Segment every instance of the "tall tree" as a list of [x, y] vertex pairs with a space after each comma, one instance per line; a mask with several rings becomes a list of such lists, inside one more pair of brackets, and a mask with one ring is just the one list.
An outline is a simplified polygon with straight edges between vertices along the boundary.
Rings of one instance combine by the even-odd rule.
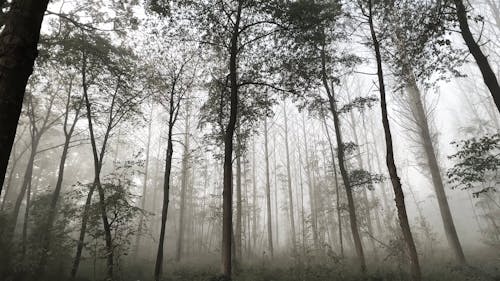
[[474, 37], [470, 29], [468, 19], [468, 13], [465, 5], [463, 0], [453, 0], [455, 7], [456, 18], [459, 24], [462, 36], [470, 52], [474, 57], [483, 77], [485, 84], [486, 84], [500, 113], [500, 86], [497, 78], [486, 56], [481, 49], [480, 46]]
[[[465, 264], [465, 257], [457, 233], [446, 195], [445, 188], [438, 160], [436, 141], [431, 129], [432, 109], [426, 107], [426, 100], [420, 89], [418, 82], [424, 85], [429, 81], [432, 76], [444, 72], [439, 69], [448, 69], [453, 72], [456, 65], [460, 64], [460, 60], [455, 60], [447, 40], [444, 35], [441, 15], [444, 9], [439, 1], [424, 2], [416, 4], [410, 1], [398, 0], [396, 5], [389, 5], [385, 8], [383, 18], [385, 22], [384, 28], [391, 30], [389, 39], [394, 43], [394, 50], [388, 50], [387, 60], [391, 64], [393, 73], [402, 80], [401, 84], [406, 90], [406, 95], [399, 97], [402, 102], [399, 108], [402, 117], [404, 117], [403, 126], [409, 133], [412, 139], [424, 151], [418, 151], [416, 155], [424, 155], [424, 161], [426, 168], [430, 173], [435, 191], [446, 235], [450, 247], [454, 253], [458, 263]], [[437, 64], [430, 54], [436, 54], [439, 58]], [[433, 24], [427, 25], [419, 24], [426, 21]]]
[[[42, 250], [39, 263], [35, 273], [38, 278], [43, 278], [50, 249], [51, 240], [51, 236], [56, 218], [58, 209], [57, 206], [60, 199], [63, 183], [65, 167], [71, 142], [75, 129], [77, 123], [81, 116], [81, 111], [83, 104], [83, 97], [74, 98], [73, 93], [73, 84], [75, 77], [71, 75], [67, 91], [67, 96], [64, 114], [63, 118], [64, 118], [63, 124], [64, 142], [60, 160], [57, 179], [55, 187], [51, 197], [47, 218], [44, 229], [42, 232]], [[71, 114], [73, 115], [71, 119]]]
[[[391, 181], [395, 195], [396, 207], [397, 207], [399, 222], [405, 242], [410, 260], [411, 276], [413, 281], [417, 281], [421, 280], [421, 271], [417, 251], [409, 223], [408, 218], [401, 181], [398, 174], [394, 158], [393, 144], [391, 131], [388, 116], [387, 105], [384, 76], [382, 65], [382, 58], [380, 49], [380, 45], [375, 28], [374, 19], [374, 12], [372, 0], [369, 0], [365, 2], [367, 11], [363, 11], [363, 13], [367, 18], [370, 30], [370, 34], [375, 54], [377, 65], [377, 74], [380, 96], [381, 111], [386, 145], [386, 164], [388, 168]], [[363, 9], [364, 4], [361, 8]]]
[[0, 152], [0, 194], [1, 194], [11, 150], [13, 145], [17, 128], [18, 122], [21, 112], [25, 90], [29, 78], [32, 73], [35, 60], [38, 54], [37, 47], [40, 35], [41, 26], [43, 19], [49, 0], [28, 0], [24, 1], [15, 1], [10, 5], [8, 13], [3, 20], [3, 26], [0, 35], [0, 122], [0, 145], [3, 149]]

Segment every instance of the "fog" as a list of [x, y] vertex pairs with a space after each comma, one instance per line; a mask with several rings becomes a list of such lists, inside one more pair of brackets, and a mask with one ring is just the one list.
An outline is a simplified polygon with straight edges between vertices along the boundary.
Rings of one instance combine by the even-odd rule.
[[0, 1], [0, 128], [3, 187], [0, 191], [0, 280], [279, 280], [498, 280], [500, 276], [500, 108], [500, 36], [500, 3], [488, 0], [460, 1], [336, 1], [252, 1], [248, 0], [154, 1], [28, 1]]

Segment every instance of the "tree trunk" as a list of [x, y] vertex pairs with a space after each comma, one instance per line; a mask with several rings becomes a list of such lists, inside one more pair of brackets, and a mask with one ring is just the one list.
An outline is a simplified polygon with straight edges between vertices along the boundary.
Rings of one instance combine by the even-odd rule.
[[484, 81], [488, 88], [496, 105], [499, 112], [500, 112], [500, 86], [498, 82], [497, 78], [494, 72], [489, 63], [487, 58], [482, 51], [479, 45], [474, 38], [470, 29], [467, 16], [467, 11], [465, 6], [462, 0], [454, 0], [456, 8], [456, 13], [460, 28], [462, 36], [470, 52], [474, 57], [479, 68], [482, 74]]
[[13, 239], [14, 234], [17, 224], [17, 222], [21, 208], [22, 202], [27, 192], [26, 192], [28, 188], [31, 184], [34, 164], [35, 156], [36, 156], [39, 143], [39, 139], [36, 135], [32, 140], [30, 156], [28, 160], [28, 165], [24, 174], [23, 180], [20, 191], [18, 195], [12, 212], [9, 230], [8, 233], [9, 240]]
[[65, 136], [65, 140], [60, 160], [57, 181], [52, 195], [46, 222], [45, 229], [42, 236], [42, 242], [41, 255], [35, 275], [37, 278], [42, 279], [45, 273], [45, 268], [50, 248], [52, 229], [56, 219], [57, 211], [57, 206], [61, 193], [64, 176], [65, 166], [69, 149], [70, 142], [73, 135], [76, 124], [80, 116], [80, 112], [83, 101], [81, 99], [75, 111], [75, 115], [73, 118], [73, 122], [68, 131], [67, 127], [70, 108], [72, 85], [72, 79], [69, 86], [68, 97], [66, 103], [66, 108], [65, 117], [63, 125], [63, 131]]
[[400, 226], [402, 231], [410, 259], [411, 277], [413, 281], [421, 281], [421, 273], [418, 256], [413, 238], [408, 220], [404, 198], [404, 195], [400, 179], [397, 173], [397, 169], [395, 164], [392, 139], [387, 110], [385, 86], [382, 65], [382, 60], [380, 50], [380, 46], [375, 31], [372, 12], [372, 5], [371, 1], [368, 1], [369, 14], [368, 18], [371, 36], [373, 42], [377, 64], [377, 72], [381, 102], [382, 120], [384, 130], [387, 154], [386, 157], [386, 162], [393, 187]]
[[267, 221], [267, 230], [268, 248], [271, 259], [273, 256], [273, 247], [272, 224], [272, 218], [271, 205], [270, 182], [269, 152], [268, 145], [268, 132], [267, 117], [264, 123], [265, 158], [266, 168], [266, 199]]
[[235, 247], [236, 261], [239, 263], [241, 259], [242, 255], [241, 256], [242, 250], [242, 183], [241, 179], [242, 175], [241, 166], [241, 153], [242, 153], [240, 137], [238, 133], [236, 137], [237, 141], [236, 147], [237, 145], [236, 166], [236, 210], [237, 214], [236, 221], [236, 226], [234, 246]]
[[160, 281], [161, 279], [162, 270], [163, 264], [163, 259], [164, 243], [166, 231], [166, 226], [168, 211], [169, 201], [170, 179], [172, 165], [173, 151], [172, 133], [173, 134], [172, 112], [171, 110], [171, 119], [169, 122], [168, 136], [167, 145], [165, 165], [164, 179], [163, 190], [163, 204], [161, 218], [161, 223], [160, 234], [154, 273], [154, 281]]
[[340, 191], [338, 180], [337, 169], [335, 161], [334, 147], [332, 141], [326, 121], [326, 120], [325, 116], [322, 116], [323, 122], [329, 145], [331, 155], [333, 171], [335, 184], [336, 196], [336, 205], [337, 215], [339, 240], [341, 257], [344, 257], [344, 250], [342, 230], [341, 212], [340, 201], [340, 195], [339, 191]]
[[312, 232], [314, 247], [317, 251], [319, 248], [318, 229], [316, 223], [316, 210], [314, 194], [314, 181], [312, 175], [310, 164], [309, 151], [308, 146], [309, 144], [305, 127], [305, 118], [303, 115], [302, 126], [304, 138], [304, 142], [306, 167], [307, 181], [309, 189], [309, 193], [311, 214], [311, 220]]
[[[87, 197], [82, 216], [82, 223], [80, 231], [76, 254], [74, 260], [71, 272], [70, 279], [74, 280], [78, 270], [84, 245], [84, 242], [89, 213], [91, 207], [92, 197], [95, 190], [97, 187], [99, 198], [99, 209], [103, 225], [105, 237], [105, 244], [107, 252], [106, 257], [107, 263], [106, 276], [109, 280], [113, 280], [113, 263], [114, 261], [111, 228], [107, 216], [104, 191], [101, 184], [100, 177], [103, 161], [111, 131], [113, 127], [112, 120], [113, 108], [116, 101], [117, 90], [113, 95], [111, 104], [110, 114], [100, 151], [98, 153], [96, 140], [93, 127], [91, 105], [88, 94], [88, 86], [86, 78], [87, 59], [86, 54], [82, 51], [82, 86], [90, 137], [94, 164], [94, 180]], [[117, 87], [120, 84], [118, 80]]]
[[19, 0], [12, 3], [0, 35], [0, 125], [0, 147], [3, 147], [0, 151], [0, 194], [1, 194], [10, 154], [16, 133], [18, 122], [21, 112], [25, 90], [29, 76], [32, 74], [34, 62], [38, 54], [37, 47], [42, 22], [49, 0]]
[[[362, 195], [362, 201], [365, 206], [366, 210], [364, 211], [363, 218], [366, 219], [367, 225], [367, 229], [369, 234], [367, 238], [370, 242], [373, 250], [373, 254], [377, 257], [377, 249], [375, 244], [375, 240], [372, 238], [374, 234], [375, 236], [371, 214], [370, 205], [368, 197], [367, 188], [363, 188]], [[356, 128], [356, 126], [352, 122], [352, 128], [354, 140], [357, 146], [357, 152], [356, 156], [358, 164], [360, 169], [365, 170], [364, 163], [362, 157], [360, 142]], [[350, 112], [351, 117], [351, 121], [355, 123], [355, 119], [352, 109]], [[372, 171], [367, 171], [370, 172]]]
[[243, 1], [238, 1], [237, 7], [230, 45], [229, 75], [230, 85], [230, 114], [224, 137], [224, 162], [223, 166], [224, 170], [223, 181], [223, 218], [222, 241], [222, 275], [227, 279], [231, 280], [232, 270], [232, 258], [231, 254], [232, 244], [232, 219], [233, 215], [232, 210], [232, 198], [233, 194], [232, 175], [232, 167], [233, 141], [238, 113], [238, 62], [239, 44], [240, 24], [243, 5]]
[[347, 169], [345, 163], [345, 159], [344, 144], [342, 138], [342, 134], [340, 120], [336, 105], [336, 101], [334, 89], [329, 87], [327, 74], [326, 71], [326, 60], [325, 47], [323, 44], [321, 53], [322, 69], [322, 81], [328, 97], [329, 108], [332, 114], [334, 123], [336, 138], [338, 149], [337, 156], [339, 164], [339, 167], [344, 184], [348, 203], [350, 223], [355, 248], [360, 264], [361, 272], [366, 273], [366, 263], [361, 238], [360, 238], [352, 190]]
[[255, 248], [257, 244], [257, 193], [256, 164], [255, 143], [255, 139], [253, 139], [252, 144], [252, 235], [253, 247]]
[[302, 163], [302, 155], [300, 147], [300, 142], [297, 135], [297, 146], [298, 160], [299, 158], [298, 165], [299, 182], [300, 186], [300, 199], [301, 229], [302, 251], [302, 256], [305, 256], [306, 246], [306, 232], [305, 221], [304, 202], [304, 198], [302, 168], [301, 169]]
[[277, 161], [276, 156], [277, 158], [276, 149], [276, 137], [277, 136], [273, 135], [273, 158], [274, 180], [274, 208], [275, 218], [274, 222], [275, 228], [275, 244], [274, 246], [276, 249], [279, 248], [279, 215], [278, 196], [278, 184], [277, 175], [278, 171], [277, 166]]
[[182, 159], [181, 184], [180, 204], [179, 225], [179, 232], [177, 241], [176, 256], [175, 258], [178, 263], [181, 259], [183, 249], [184, 235], [185, 224], [186, 202], [186, 196], [188, 185], [189, 169], [190, 151], [189, 153], [190, 148], [189, 129], [190, 124], [189, 123], [190, 114], [189, 113], [190, 108], [188, 102], [187, 111], [185, 124], [184, 139], [184, 151]]
[[288, 133], [288, 122], [287, 113], [286, 102], [283, 103], [284, 121], [285, 143], [286, 154], [287, 176], [288, 195], [289, 199], [289, 208], [290, 216], [291, 230], [293, 253], [295, 255], [297, 254], [296, 247], [296, 231], [295, 227], [294, 206], [293, 202], [292, 181], [291, 175], [290, 158], [289, 146]]
[[[453, 250], [455, 257], [460, 264], [466, 264], [465, 258], [456, 230], [451, 212], [448, 203], [442, 177], [435, 150], [425, 110], [423, 104], [421, 95], [415, 80], [412, 78], [407, 89], [411, 102], [411, 106], [415, 109], [412, 113], [417, 122], [416, 123], [418, 127], [428, 165], [436, 195], [446, 235], [450, 248]], [[414, 77], [411, 73], [409, 77]]]
[[[141, 200], [140, 207], [143, 211], [145, 209], [147, 204], [147, 200], [149, 173], [150, 151], [151, 142], [152, 134], [153, 110], [153, 104], [151, 103], [150, 115], [148, 125], [148, 134], [146, 146], [146, 154], [143, 184], [142, 196]], [[143, 230], [144, 216], [143, 214], [140, 214], [140, 218], [136, 236], [134, 258], [137, 259], [140, 255], [142, 235]]]
[[329, 89], [330, 93], [328, 97], [329, 99], [329, 106], [333, 117], [336, 137], [338, 149], [337, 154], [341, 176], [344, 183], [346, 194], [349, 212], [349, 216], [352, 236], [356, 252], [360, 263], [360, 267], [362, 272], [366, 272], [366, 263], [362, 244], [359, 232], [354, 201], [348, 173], [347, 169], [345, 165], [345, 154], [343, 145], [341, 128], [340, 119], [336, 107], [336, 103], [333, 89]]

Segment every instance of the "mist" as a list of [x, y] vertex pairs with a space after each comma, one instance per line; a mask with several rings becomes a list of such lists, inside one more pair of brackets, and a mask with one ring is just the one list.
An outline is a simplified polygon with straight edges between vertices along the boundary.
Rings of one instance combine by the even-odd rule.
[[500, 3], [490, 0], [375, 1], [307, 0], [94, 1], [0, 0], [0, 258], [0, 281], [68, 280], [73, 281], [294, 280], [500, 280], [500, 274], [500, 72]]

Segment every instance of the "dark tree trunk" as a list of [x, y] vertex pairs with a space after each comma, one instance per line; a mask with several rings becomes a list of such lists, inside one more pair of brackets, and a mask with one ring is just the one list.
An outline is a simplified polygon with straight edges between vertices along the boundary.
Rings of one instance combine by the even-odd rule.
[[485, 84], [486, 84], [500, 113], [500, 86], [498, 82], [497, 78], [494, 72], [489, 63], [487, 58], [482, 51], [479, 45], [474, 38], [470, 29], [467, 16], [467, 11], [465, 6], [462, 0], [454, 0], [456, 8], [456, 13], [460, 28], [462, 36], [470, 52], [474, 57], [479, 68], [482, 74]]
[[44, 14], [47, 8], [48, 0], [17, 0], [12, 3], [0, 36], [0, 148], [0, 191], [1, 193], [12, 146], [15, 138], [18, 122], [21, 112], [26, 85], [29, 77], [32, 73], [35, 60], [38, 54], [37, 45], [39, 40], [40, 30]]
[[93, 193], [97, 189], [99, 197], [99, 209], [103, 225], [105, 237], [105, 244], [107, 253], [106, 257], [107, 263], [106, 274], [108, 279], [113, 280], [114, 257], [113, 252], [114, 248], [112, 244], [111, 227], [107, 215], [105, 203], [105, 195], [101, 184], [100, 177], [101, 171], [106, 150], [111, 131], [113, 127], [113, 111], [116, 100], [116, 97], [120, 81], [117, 82], [117, 86], [112, 98], [108, 122], [106, 128], [100, 152], [98, 152], [96, 140], [93, 126], [91, 105], [88, 94], [88, 86], [86, 78], [87, 58], [84, 52], [82, 54], [82, 87], [90, 136], [94, 165], [94, 179], [88, 193], [82, 216], [82, 220], [77, 249], [70, 275], [70, 279], [74, 280], [78, 271], [81, 259], [89, 216], [92, 201]]
[[171, 170], [172, 166], [173, 148], [172, 136], [173, 132], [173, 123], [170, 121], [168, 135], [166, 156], [165, 165], [164, 179], [163, 190], [163, 204], [161, 218], [161, 227], [156, 260], [155, 264], [154, 279], [156, 281], [160, 281], [162, 272], [163, 260], [164, 243], [166, 230], [166, 226], [168, 211], [169, 201], [170, 179]]
[[366, 273], [366, 264], [365, 257], [357, 220], [353, 195], [348, 172], [345, 163], [345, 155], [340, 120], [336, 105], [336, 101], [334, 89], [329, 86], [326, 70], [326, 55], [323, 44], [321, 52], [322, 70], [321, 72], [323, 85], [327, 93], [329, 106], [330, 111], [331, 111], [334, 123], [336, 139], [338, 148], [337, 155], [341, 176], [343, 180], [348, 204], [351, 229], [355, 248], [360, 264], [361, 271]]
[[411, 277], [413, 281], [421, 281], [421, 273], [418, 256], [408, 220], [401, 181], [397, 173], [397, 169], [395, 164], [392, 138], [388, 116], [386, 98], [385, 86], [382, 65], [382, 61], [380, 47], [375, 31], [373, 19], [371, 0], [368, 0], [368, 7], [369, 13], [368, 18], [371, 36], [373, 43], [377, 65], [377, 74], [378, 78], [381, 103], [382, 119], [386, 144], [386, 162], [395, 195], [395, 200], [398, 214], [399, 222], [404, 238], [410, 261]]
[[224, 136], [223, 192], [223, 218], [222, 241], [222, 275], [227, 279], [231, 280], [232, 270], [232, 219], [233, 215], [232, 208], [233, 187], [232, 178], [232, 166], [233, 144], [237, 118], [238, 114], [238, 69], [239, 37], [241, 16], [243, 5], [243, 1], [238, 1], [238, 5], [235, 18], [230, 45], [229, 75], [230, 81], [230, 112], [229, 121]]
[[267, 232], [268, 248], [270, 256], [273, 257], [274, 251], [273, 247], [272, 222], [271, 202], [270, 185], [270, 174], [269, 159], [268, 138], [268, 134], [267, 117], [264, 124], [265, 152], [265, 156], [266, 178], [266, 184], [265, 188], [266, 196], [266, 200], [267, 222]]
[[161, 279], [163, 268], [164, 244], [166, 230], [166, 226], [168, 214], [169, 200], [170, 182], [172, 165], [173, 151], [173, 130], [178, 116], [180, 104], [182, 100], [182, 96], [178, 97], [177, 103], [174, 101], [176, 93], [175, 86], [182, 72], [182, 68], [175, 78], [171, 88], [169, 99], [169, 114], [168, 127], [167, 146], [165, 162], [165, 166], [163, 188], [163, 201], [161, 217], [161, 221], [160, 234], [154, 272], [154, 281], [160, 281]]
[[359, 232], [354, 201], [348, 173], [347, 169], [345, 165], [345, 154], [343, 145], [340, 120], [338, 114], [336, 107], [335, 95], [333, 89], [329, 89], [330, 93], [328, 97], [329, 97], [329, 105], [334, 121], [335, 132], [337, 143], [338, 148], [337, 155], [341, 176], [343, 180], [347, 199], [351, 229], [353, 239], [356, 252], [360, 263], [360, 267], [362, 272], [366, 272], [366, 263], [362, 243]]

